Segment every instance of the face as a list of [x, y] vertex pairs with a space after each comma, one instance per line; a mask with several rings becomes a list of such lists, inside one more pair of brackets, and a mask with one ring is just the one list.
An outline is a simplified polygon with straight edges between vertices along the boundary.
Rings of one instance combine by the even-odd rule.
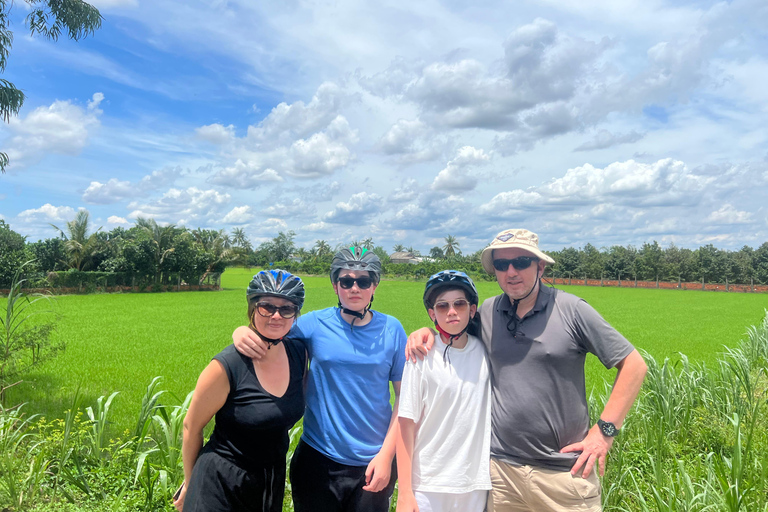
[[462, 300], [468, 302], [466, 295], [462, 290], [448, 290], [438, 295], [434, 300], [433, 308], [428, 309], [429, 316], [433, 321], [437, 321], [438, 325], [445, 331], [450, 334], [457, 334], [463, 330], [467, 325], [476, 312], [476, 305], [472, 304], [461, 307], [454, 304], [456, 300]]
[[[534, 262], [527, 268], [522, 270], [516, 270], [512, 264], [504, 271], [495, 270], [495, 274], [500, 287], [511, 299], [521, 299], [526, 296], [537, 283], [537, 275], [539, 278], [543, 274], [546, 263], [540, 259], [538, 263]], [[513, 259], [522, 256], [530, 257], [535, 255], [527, 251], [517, 248], [502, 248], [493, 251], [493, 259]]]
[[[376, 288], [375, 283], [366, 289], [361, 289], [356, 281], [350, 289], [345, 289], [337, 282], [333, 284], [334, 290], [344, 308], [355, 311], [361, 311], [370, 304]], [[339, 275], [339, 280], [345, 277], [354, 279], [361, 278], [370, 278], [369, 272], [357, 270], [342, 270]]]
[[[275, 311], [271, 316], [266, 317], [261, 314], [258, 307], [254, 308], [252, 320], [257, 331], [266, 337], [273, 339], [278, 339], [283, 337], [289, 332], [293, 324], [294, 318], [284, 318], [280, 315], [279, 311]], [[286, 306], [293, 306], [294, 304], [288, 300], [277, 297], [262, 297], [258, 299], [258, 303], [267, 303], [277, 307]]]

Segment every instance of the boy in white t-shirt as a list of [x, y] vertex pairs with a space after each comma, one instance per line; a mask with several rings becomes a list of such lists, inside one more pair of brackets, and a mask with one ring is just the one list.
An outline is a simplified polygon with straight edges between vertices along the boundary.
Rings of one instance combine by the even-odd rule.
[[397, 512], [481, 512], [485, 509], [487, 493], [491, 488], [489, 469], [491, 428], [489, 367], [481, 340], [475, 336], [472, 320], [477, 311], [478, 293], [472, 280], [462, 272], [447, 270], [431, 276], [425, 287], [424, 304], [440, 336], [424, 359], [406, 363], [402, 381], [398, 418], [400, 430], [397, 442], [397, 462], [399, 478]]

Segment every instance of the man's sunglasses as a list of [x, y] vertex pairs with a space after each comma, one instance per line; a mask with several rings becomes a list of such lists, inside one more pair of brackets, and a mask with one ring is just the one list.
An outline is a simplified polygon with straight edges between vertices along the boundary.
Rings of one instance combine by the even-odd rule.
[[369, 277], [361, 276], [363, 277], [354, 278], [345, 276], [338, 279], [338, 283], [341, 288], [345, 289], [349, 289], [353, 287], [356, 282], [359, 289], [367, 289], [371, 287], [374, 281]]
[[493, 259], [493, 267], [498, 271], [503, 272], [509, 270], [508, 269], [511, 264], [515, 270], [523, 270], [529, 268], [533, 262], [537, 262], [540, 260], [535, 257], [525, 256], [521, 256], [513, 259]]
[[462, 313], [468, 310], [470, 303], [465, 299], [458, 299], [452, 302], [442, 301], [436, 302], [434, 305], [434, 310], [439, 313], [443, 314], [447, 314], [452, 307], [457, 313]]
[[260, 316], [265, 317], [272, 317], [277, 311], [282, 318], [287, 319], [293, 318], [298, 314], [299, 308], [295, 305], [289, 305], [279, 306], [266, 302], [258, 302], [256, 309]]

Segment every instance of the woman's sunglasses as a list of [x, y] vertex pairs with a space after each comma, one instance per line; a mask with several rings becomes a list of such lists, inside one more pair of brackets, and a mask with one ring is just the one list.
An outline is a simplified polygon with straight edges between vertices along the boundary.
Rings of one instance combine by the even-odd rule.
[[353, 287], [356, 282], [357, 286], [361, 289], [367, 289], [371, 287], [374, 281], [369, 277], [361, 276], [363, 277], [354, 278], [345, 276], [338, 279], [338, 283], [341, 288], [345, 289], [349, 289]]
[[295, 305], [291, 305], [277, 306], [273, 304], [265, 302], [258, 302], [256, 309], [260, 316], [265, 317], [272, 317], [277, 311], [282, 318], [287, 319], [293, 318], [298, 314], [299, 308]]
[[511, 264], [515, 270], [523, 270], [529, 268], [533, 262], [537, 262], [540, 260], [537, 257], [522, 256], [512, 259], [493, 259], [493, 266], [497, 271], [506, 272]]
[[465, 299], [458, 299], [452, 302], [442, 301], [436, 302], [434, 305], [434, 310], [439, 313], [443, 314], [447, 314], [452, 307], [457, 313], [462, 313], [466, 311], [469, 307], [470, 303]]

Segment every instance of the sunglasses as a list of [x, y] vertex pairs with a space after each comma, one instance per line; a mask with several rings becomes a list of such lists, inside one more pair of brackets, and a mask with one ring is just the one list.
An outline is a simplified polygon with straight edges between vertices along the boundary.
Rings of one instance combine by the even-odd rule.
[[515, 270], [523, 270], [529, 268], [532, 263], [540, 261], [537, 257], [521, 256], [513, 259], [493, 259], [493, 267], [498, 271], [507, 271], [511, 264]]
[[356, 278], [345, 276], [338, 279], [339, 286], [343, 289], [349, 289], [353, 287], [356, 283], [359, 289], [367, 289], [371, 287], [374, 281], [369, 277], [364, 276]]
[[295, 305], [291, 305], [277, 306], [273, 304], [265, 302], [258, 302], [256, 309], [260, 316], [265, 317], [272, 317], [277, 311], [282, 318], [287, 319], [293, 318], [298, 314], [299, 308]]
[[452, 307], [457, 313], [462, 313], [469, 309], [470, 303], [465, 299], [458, 299], [452, 302], [440, 301], [435, 303], [433, 309], [437, 312], [443, 314], [447, 314]]

